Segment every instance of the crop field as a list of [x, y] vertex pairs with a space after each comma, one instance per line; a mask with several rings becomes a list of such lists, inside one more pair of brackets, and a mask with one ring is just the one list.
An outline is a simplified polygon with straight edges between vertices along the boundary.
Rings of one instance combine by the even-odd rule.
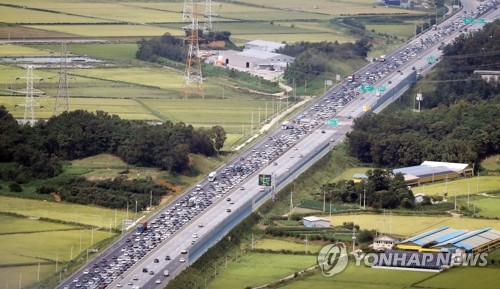
[[246, 286], [256, 286], [268, 283], [277, 278], [285, 276], [299, 270], [312, 266], [316, 263], [316, 257], [312, 255], [293, 255], [273, 254], [251, 253], [246, 253], [226, 269], [218, 268], [218, 276], [208, 284], [207, 288], [242, 288]]
[[9, 44], [4, 44], [0, 45], [0, 57], [16, 57], [37, 56], [49, 56], [51, 52], [37, 49], [25, 46]]
[[[90, 228], [86, 230], [62, 231], [41, 232], [37, 233], [22, 234], [25, 236], [29, 236], [29, 238], [20, 238], [19, 234], [4, 235], [0, 235], [0, 241], [2, 245], [2, 250], [0, 253], [0, 259], [7, 264], [18, 263], [20, 262], [9, 262], [19, 257], [25, 257], [32, 258], [36, 263], [36, 260], [51, 260], [55, 261], [57, 259], [62, 262], [69, 261], [71, 254], [71, 247], [73, 247], [73, 258], [81, 252], [102, 240], [110, 237], [109, 232], [94, 230], [93, 234]], [[82, 239], [82, 251], [80, 251], [80, 236]]]
[[487, 197], [479, 199], [473, 200], [472, 202], [476, 207], [480, 209], [479, 213], [476, 210], [476, 215], [478, 215], [488, 217], [500, 217], [500, 200], [499, 195], [496, 195], [496, 197]]
[[[158, 87], [167, 90], [174, 90], [180, 93], [183, 81], [183, 76], [178, 72], [174, 72], [168, 69], [154, 68], [145, 68], [138, 67], [134, 68], [118, 68], [102, 69], [80, 70], [73, 70], [69, 73], [81, 76], [108, 80], [150, 86]], [[176, 93], [175, 98], [179, 97], [178, 93]]]
[[[35, 283], [37, 281], [39, 265], [30, 265], [32, 266], [10, 267], [6, 267], [0, 268], [0, 285], [4, 288], [25, 288], [29, 284]], [[47, 265], [40, 265], [40, 279], [49, 276], [50, 274], [54, 274], [55, 268], [55, 264], [51, 264]]]
[[109, 22], [145, 23], [158, 22], [177, 22], [182, 20], [182, 10], [175, 12], [153, 10], [151, 9], [143, 9], [137, 6], [133, 6], [123, 5], [119, 3], [92, 3], [84, 2], [78, 3], [58, 2], [46, 3], [44, 0], [37, 5], [33, 3], [26, 6], [45, 9], [58, 12], [65, 13], [87, 17], [96, 18], [101, 20], [105, 20]]
[[48, 231], [65, 230], [78, 228], [76, 226], [72, 225], [61, 224], [43, 221], [38, 220], [36, 219], [22, 218], [5, 215], [0, 215], [0, 235], [13, 234], [17, 234], [25, 232], [33, 232]]
[[170, 29], [144, 25], [128, 25], [124, 24], [108, 25], [76, 25], [26, 25], [26, 27], [68, 34], [85, 37], [145, 37], [160, 36], [166, 33], [170, 33], [175, 36], [179, 36], [184, 35], [180, 29]]
[[488, 267], [484, 268], [470, 267], [458, 267], [460, 268], [455, 268], [443, 273], [434, 275], [430, 278], [417, 283], [415, 288], [427, 288], [431, 289], [436, 288], [464, 289], [473, 288], [480, 288], [489, 289], [495, 287], [498, 282], [498, 275], [500, 272], [500, 268]]
[[[267, 115], [271, 117], [273, 106], [276, 113], [278, 106], [271, 101], [245, 99], [185, 99], [129, 99], [107, 98], [73, 98], [69, 99], [71, 110], [81, 109], [94, 112], [100, 110], [117, 115], [124, 119], [141, 120], [170, 120], [175, 122], [182, 121], [197, 127], [210, 127], [214, 125], [222, 125], [228, 133], [249, 133], [253, 115], [254, 129], [258, 130], [259, 108], [261, 123], [266, 117], [266, 102], [268, 107]], [[16, 105], [24, 102], [24, 97], [1, 96], [0, 105], [4, 105], [14, 117], [22, 118], [24, 114], [24, 108]], [[36, 109], [36, 116], [43, 118], [52, 117], [55, 98], [40, 97], [36, 100], [44, 107]], [[285, 109], [286, 103], [281, 101], [280, 106]]]
[[449, 226], [458, 229], [465, 229], [474, 230], [487, 227], [491, 227], [497, 230], [500, 229], [500, 220], [476, 219], [462, 217], [460, 218], [456, 218], [444, 216], [432, 216], [427, 217], [415, 216], [403, 216], [393, 215], [391, 218], [387, 210], [386, 216], [382, 215], [366, 214], [361, 214], [337, 215], [325, 218], [330, 219], [333, 226], [340, 226], [344, 222], [353, 222], [359, 225], [361, 229], [375, 229], [379, 232], [388, 233], [392, 228], [392, 233], [397, 235], [408, 236], [415, 235], [433, 229], [445, 226]]
[[[285, 250], [296, 251], [300, 251], [305, 252], [306, 248], [305, 242], [303, 243], [288, 241], [277, 239], [269, 239], [266, 238], [258, 240], [254, 245], [254, 248], [263, 249], [268, 249], [276, 251]], [[315, 253], [320, 251], [321, 245], [307, 244], [307, 251]]]
[[452, 197], [456, 194], [458, 196], [470, 194], [485, 193], [494, 191], [498, 191], [500, 187], [500, 176], [480, 176], [478, 177], [474, 177], [462, 179], [451, 181], [446, 184], [446, 182], [441, 182], [428, 185], [422, 185], [418, 187], [413, 187], [412, 190], [414, 194], [419, 193], [423, 193], [429, 195], [443, 195], [444, 192], [448, 191], [448, 198]]
[[2, 22], [14, 24], [21, 23], [25, 24], [26, 23], [32, 24], [43, 23], [94, 23], [105, 22], [103, 20], [77, 16], [61, 14], [62, 13], [54, 13], [42, 11], [38, 11], [27, 9], [8, 7], [4, 6], [0, 6], [0, 15], [2, 15]]
[[31, 217], [42, 217], [71, 222], [98, 227], [109, 228], [111, 222], [112, 227], [115, 227], [115, 213], [116, 215], [116, 227], [120, 229], [120, 221], [126, 218], [126, 211], [108, 209], [96, 207], [73, 204], [59, 203], [48, 201], [43, 201], [0, 196], [0, 212], [10, 212]]
[[294, 289], [327, 288], [352, 289], [350, 288], [365, 289], [375, 289], [382, 288], [386, 289], [421, 288], [436, 289], [441, 288], [466, 289], [471, 288], [488, 289], [496, 286], [499, 269], [489, 267], [485, 268], [467, 267], [454, 268], [448, 271], [440, 273], [434, 273], [394, 270], [373, 269], [363, 266], [356, 267], [354, 262], [350, 262], [345, 271], [331, 277], [325, 277], [317, 270], [316, 274], [295, 280], [277, 288]]
[[376, 33], [385, 33], [392, 36], [397, 36], [397, 38], [401, 40], [405, 40], [415, 35], [415, 25], [413, 24], [401, 24], [397, 25], [381, 24], [366, 24], [365, 26], [367, 31], [372, 31], [372, 30]]

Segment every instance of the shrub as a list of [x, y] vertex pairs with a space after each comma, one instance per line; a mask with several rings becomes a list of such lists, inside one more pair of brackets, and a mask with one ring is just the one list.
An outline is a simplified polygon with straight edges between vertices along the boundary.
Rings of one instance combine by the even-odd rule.
[[9, 188], [11, 192], [22, 192], [22, 186], [21, 188], [20, 184], [14, 182], [9, 185]]

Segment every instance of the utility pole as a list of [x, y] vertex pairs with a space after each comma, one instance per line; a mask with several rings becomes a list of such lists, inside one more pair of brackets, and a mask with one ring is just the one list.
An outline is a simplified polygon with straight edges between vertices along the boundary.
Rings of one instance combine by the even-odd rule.
[[134, 219], [136, 222], [137, 218], [137, 210], [138, 202], [136, 198], [135, 203], [135, 217]]
[[326, 203], [326, 193], [327, 192], [323, 191], [323, 196], [324, 194], [323, 198], [324, 196], [323, 201], [323, 212], [325, 212], [326, 207], [325, 209]]
[[468, 187], [467, 198], [467, 207], [469, 207], [470, 203], [470, 183], [468, 183]]
[[253, 110], [251, 113], [251, 133], [252, 135], [254, 130], [253, 119]]
[[149, 208], [150, 212], [152, 209], [152, 190], [150, 190], [150, 208], [149, 206], [150, 210]]
[[363, 206], [363, 210], [366, 210], [366, 188], [362, 189], [364, 190], [364, 195]]

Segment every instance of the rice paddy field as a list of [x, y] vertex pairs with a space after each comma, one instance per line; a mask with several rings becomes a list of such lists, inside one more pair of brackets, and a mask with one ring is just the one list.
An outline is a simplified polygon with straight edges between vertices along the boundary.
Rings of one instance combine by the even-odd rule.
[[410, 236], [419, 234], [429, 230], [445, 226], [449, 226], [458, 229], [476, 230], [488, 227], [498, 230], [500, 229], [500, 220], [480, 219], [462, 217], [456, 218], [449, 216], [407, 216], [393, 215], [391, 216], [387, 210], [385, 215], [365, 214], [358, 214], [338, 215], [327, 217], [331, 222], [332, 226], [339, 226], [346, 222], [353, 222], [359, 225], [361, 229], [373, 229], [383, 233], [388, 233], [392, 231], [392, 234], [404, 236]]
[[219, 268], [218, 276], [209, 283], [206, 288], [243, 288], [247, 286], [253, 287], [271, 282], [277, 278], [292, 274], [296, 271], [310, 267], [316, 263], [316, 257], [312, 255], [288, 255], [276, 254], [254, 253], [247, 253], [234, 262], [226, 269]]
[[[55, 220], [62, 220], [68, 222], [72, 222], [79, 224], [96, 227], [109, 228], [111, 223], [112, 228], [121, 228], [121, 220], [126, 219], [126, 211], [108, 209], [97, 207], [74, 204], [57, 203], [50, 200], [46, 201], [27, 199], [13, 198], [15, 197], [0, 196], [0, 212], [13, 213], [28, 217], [37, 218], [42, 217]], [[52, 198], [49, 194], [48, 198]]]
[[305, 242], [295, 242], [277, 239], [273, 239], [263, 238], [255, 242], [254, 248], [259, 249], [274, 250], [272, 251], [288, 250], [296, 252], [303, 252], [306, 250], [310, 252], [315, 253], [320, 252], [321, 246], [313, 244], [309, 244], [306, 246]]

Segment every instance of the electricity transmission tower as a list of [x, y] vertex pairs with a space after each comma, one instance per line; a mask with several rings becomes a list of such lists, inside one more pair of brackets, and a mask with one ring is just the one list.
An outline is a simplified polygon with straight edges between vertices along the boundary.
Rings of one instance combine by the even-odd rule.
[[59, 81], [57, 95], [55, 102], [54, 111], [54, 115], [58, 115], [64, 111], [69, 112], [69, 98], [67, 78], [67, 47], [65, 42], [61, 42], [61, 57], [60, 62]]
[[34, 100], [34, 95], [44, 95], [45, 93], [33, 87], [33, 80], [36, 79], [42, 80], [43, 79], [33, 74], [33, 68], [31, 65], [27, 67], [27, 76], [18, 77], [17, 79], [26, 79], [26, 90], [14, 91], [18, 93], [25, 94], [25, 101], [23, 104], [19, 104], [19, 106], [24, 106], [25, 108], [23, 123], [23, 125], [30, 124], [28, 125], [32, 126], [36, 123], [34, 108], [42, 106]]
[[206, 35], [212, 30], [212, 16], [215, 14], [212, 14], [212, 1], [210, 0], [206, 0], [205, 8], [204, 21], [203, 34]]
[[198, 21], [197, 4], [192, 5], [192, 0], [186, 0], [185, 5], [186, 10], [186, 3], [190, 2], [192, 6], [190, 7], [191, 15], [189, 16], [191, 19], [191, 25], [185, 27], [187, 34], [186, 40], [188, 44], [188, 51], [186, 61], [181, 97], [185, 99], [195, 92], [202, 98], [204, 99], [203, 83], [200, 57], [199, 52], [199, 28]]

